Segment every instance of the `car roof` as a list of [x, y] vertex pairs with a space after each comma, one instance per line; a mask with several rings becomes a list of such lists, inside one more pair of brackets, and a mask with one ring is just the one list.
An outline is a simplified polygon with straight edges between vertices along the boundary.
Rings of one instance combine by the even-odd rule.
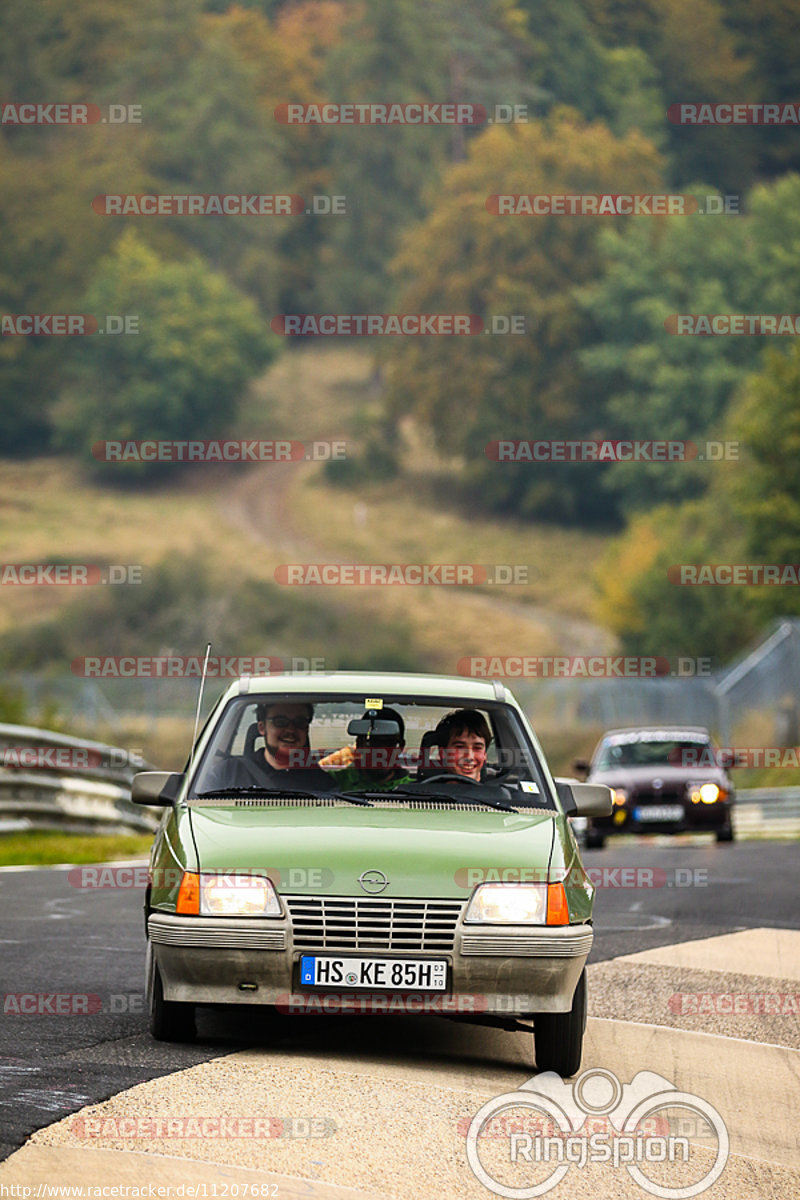
[[224, 697], [267, 692], [300, 693], [355, 691], [364, 695], [380, 697], [385, 693], [404, 693], [433, 698], [439, 697], [456, 698], [476, 702], [502, 702], [518, 706], [512, 694], [500, 681], [476, 679], [458, 676], [406, 673], [402, 672], [314, 671], [306, 674], [295, 673], [260, 676], [244, 676], [230, 686]]
[[678, 734], [686, 734], [710, 739], [709, 730], [705, 727], [687, 725], [683, 724], [677, 725], [660, 724], [651, 726], [638, 726], [607, 730], [602, 736], [601, 741], [613, 738], [635, 738], [641, 735], [651, 735], [662, 734], [666, 735], [665, 740]]

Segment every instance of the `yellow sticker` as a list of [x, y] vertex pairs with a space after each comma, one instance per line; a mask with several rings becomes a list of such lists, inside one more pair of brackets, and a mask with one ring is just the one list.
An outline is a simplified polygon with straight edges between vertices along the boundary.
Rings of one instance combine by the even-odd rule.
[[375, 709], [380, 710], [383, 706], [383, 700], [379, 698], [378, 699], [372, 698], [367, 698], [364, 702], [365, 709]]

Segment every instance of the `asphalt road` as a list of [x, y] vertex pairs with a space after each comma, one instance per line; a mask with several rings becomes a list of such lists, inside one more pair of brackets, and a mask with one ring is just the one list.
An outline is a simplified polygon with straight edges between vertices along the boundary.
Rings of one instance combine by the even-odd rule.
[[[64, 868], [0, 872], [0, 889], [3, 1019], [0, 1029], [0, 1159], [19, 1147], [34, 1130], [131, 1086], [248, 1046], [264, 1046], [277, 1035], [262, 1022], [258, 1010], [201, 1014], [199, 1043], [191, 1047], [158, 1044], [148, 1035], [143, 992], [144, 938], [140, 888], [78, 888]], [[641, 840], [585, 852], [585, 862], [598, 885], [592, 963], [658, 946], [759, 927], [800, 928], [800, 883], [796, 842], [750, 842], [720, 845], [699, 837], [660, 845]], [[328, 1024], [291, 1021], [279, 1038], [301, 1051], [313, 1041], [317, 1046]], [[39, 995], [41, 1012], [16, 1012], [32, 1003], [15, 997]], [[475, 1027], [476, 1047], [492, 1032]], [[393, 1042], [384, 1051], [389, 1058], [398, 1052]], [[59, 1013], [59, 1005], [78, 1011]], [[429, 1024], [438, 1018], [418, 1018]]]

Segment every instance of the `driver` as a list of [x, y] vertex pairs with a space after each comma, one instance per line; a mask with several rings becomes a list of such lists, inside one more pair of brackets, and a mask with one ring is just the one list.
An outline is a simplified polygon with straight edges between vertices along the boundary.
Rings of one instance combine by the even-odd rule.
[[477, 710], [462, 709], [447, 714], [436, 727], [433, 740], [438, 748], [443, 770], [479, 782], [484, 779], [488, 749], [493, 736], [485, 717]]

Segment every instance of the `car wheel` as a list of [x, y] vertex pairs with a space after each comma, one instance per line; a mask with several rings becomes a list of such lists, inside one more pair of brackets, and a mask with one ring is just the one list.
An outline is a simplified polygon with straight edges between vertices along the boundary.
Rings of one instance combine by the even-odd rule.
[[716, 831], [716, 840], [718, 843], [727, 842], [733, 842], [735, 839], [734, 831], [731, 823], [729, 823]]
[[534, 1045], [536, 1065], [539, 1071], [554, 1071], [563, 1077], [573, 1076], [580, 1067], [583, 1038], [586, 1026], [587, 1004], [586, 972], [584, 968], [575, 990], [571, 1010], [566, 1013], [545, 1013], [534, 1016]]
[[166, 1001], [163, 994], [163, 985], [158, 967], [154, 964], [152, 989], [150, 1005], [150, 1031], [155, 1040], [173, 1042], [186, 1042], [194, 1040], [196, 1033], [194, 1003]]

